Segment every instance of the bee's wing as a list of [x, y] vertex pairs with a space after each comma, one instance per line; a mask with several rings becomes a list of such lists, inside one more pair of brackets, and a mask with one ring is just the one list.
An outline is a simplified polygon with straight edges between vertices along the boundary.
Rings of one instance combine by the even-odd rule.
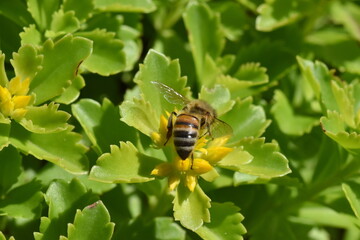
[[215, 118], [214, 122], [211, 124], [210, 129], [210, 130], [212, 137], [216, 138], [228, 135], [230, 135], [234, 132], [233, 131], [232, 127], [223, 121], [219, 119]]
[[173, 104], [180, 105], [185, 105], [190, 102], [188, 99], [170, 87], [160, 82], [155, 81], [151, 81], [151, 83], [155, 85], [160, 91], [164, 96], [165, 99], [169, 102]]

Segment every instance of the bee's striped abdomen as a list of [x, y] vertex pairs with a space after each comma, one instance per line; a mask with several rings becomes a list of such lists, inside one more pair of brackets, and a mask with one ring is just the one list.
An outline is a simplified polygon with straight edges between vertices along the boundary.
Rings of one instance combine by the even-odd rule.
[[199, 120], [195, 116], [184, 114], [180, 114], [177, 118], [175, 122], [173, 134], [174, 138], [174, 144], [177, 152], [181, 159], [185, 160], [191, 154], [193, 150], [198, 137], [199, 129]]

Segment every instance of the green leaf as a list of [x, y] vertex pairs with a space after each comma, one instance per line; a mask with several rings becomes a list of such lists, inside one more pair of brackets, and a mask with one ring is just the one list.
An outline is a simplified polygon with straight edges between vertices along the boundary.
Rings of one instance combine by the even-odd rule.
[[358, 183], [352, 182], [348, 182], [350, 183], [343, 183], [342, 185], [342, 189], [353, 211], [357, 218], [360, 219], [360, 195], [359, 197], [360, 190], [360, 186]]
[[151, 133], [158, 132], [159, 128], [160, 120], [160, 115], [157, 115], [153, 107], [150, 103], [143, 100], [134, 98], [132, 101], [125, 101], [120, 105], [121, 117], [122, 115], [121, 121], [125, 122], [126, 124], [135, 128], [143, 133], [148, 136], [151, 136]]
[[0, 203], [0, 215], [5, 214], [11, 217], [33, 219], [39, 217], [41, 212], [41, 203], [43, 200], [43, 195], [41, 191], [40, 191], [42, 186], [37, 182], [33, 181], [28, 183], [12, 189], [5, 196]]
[[7, 191], [17, 182], [18, 177], [19, 177], [22, 170], [21, 165], [22, 159], [19, 153], [14, 147], [10, 146], [5, 148], [0, 151], [0, 167], [1, 165], [0, 172], [0, 196], [4, 196]]
[[156, 9], [156, 5], [154, 4], [152, 0], [95, 0], [95, 7], [101, 10], [102, 11], [109, 11], [130, 12], [135, 12], [148, 13], [153, 11]]
[[[181, 77], [179, 61], [177, 60], [170, 60], [162, 54], [151, 49], [146, 56], [144, 60], [144, 64], [140, 65], [140, 69], [135, 77], [134, 82], [138, 84], [145, 102], [149, 102], [155, 111], [156, 116], [157, 116], [155, 121], [158, 123], [159, 119], [160, 115], [165, 113], [165, 111], [171, 112], [174, 111], [175, 106], [167, 101], [164, 97], [164, 93], [161, 93], [158, 88], [153, 85], [150, 81], [155, 81], [160, 82], [172, 88], [179, 93], [188, 98], [190, 94], [189, 88], [185, 88], [186, 82], [186, 77]], [[158, 129], [158, 124], [157, 124], [155, 129]], [[184, 106], [178, 105], [182, 108]]]
[[27, 1], [28, 6], [28, 10], [39, 27], [41, 31], [49, 28], [52, 18], [54, 12], [58, 9], [60, 5], [60, 1], [58, 0], [50, 0], [44, 1], [35, 0], [31, 0]]
[[0, 86], [5, 87], [6, 87], [9, 81], [8, 80], [5, 69], [5, 54], [0, 51]]
[[12, 58], [11, 63], [13, 66], [15, 71], [15, 75], [23, 80], [27, 78], [33, 79], [36, 74], [41, 70], [42, 66], [41, 66], [43, 58], [43, 56], [37, 54], [37, 50], [31, 45], [24, 45], [19, 49], [18, 53], [13, 53], [13, 60]]
[[90, 40], [78, 37], [72, 37], [71, 35], [67, 35], [54, 44], [51, 40], [46, 41], [43, 47], [42, 53], [44, 57], [43, 60], [43, 69], [35, 76], [30, 85], [30, 93], [36, 93], [36, 100], [35, 104], [39, 104], [61, 94], [64, 90], [64, 88], [68, 87], [77, 74], [80, 63], [90, 54], [92, 44]]
[[212, 219], [212, 221], [203, 225], [203, 226], [196, 230], [197, 234], [204, 239], [213, 240], [219, 240], [223, 239], [232, 240], [243, 240], [242, 234], [243, 236], [246, 232], [246, 228], [240, 223], [244, 218], [239, 212], [238, 214], [239, 208], [232, 203], [212, 203], [212, 207], [210, 208], [210, 212]]
[[293, 110], [288, 100], [284, 94], [280, 90], [276, 90], [275, 93], [274, 100], [275, 102], [271, 109], [271, 113], [273, 114], [276, 121], [281, 131], [286, 134], [291, 135], [301, 136], [305, 133], [309, 133], [313, 127], [317, 125], [319, 121], [315, 118], [301, 115], [296, 115]]
[[90, 193], [85, 188], [76, 178], [69, 183], [62, 180], [57, 180], [52, 183], [49, 187], [44, 198], [49, 206], [48, 217], [42, 217], [40, 227], [40, 233], [35, 233], [36, 239], [59, 239], [60, 234], [61, 235], [65, 236], [68, 223], [72, 222], [77, 209], [81, 209], [97, 201], [97, 197]]
[[126, 66], [125, 71], [129, 71], [133, 69], [135, 64], [136, 64], [141, 54], [142, 48], [142, 43], [139, 38], [141, 33], [137, 30], [136, 29], [126, 25], [122, 25], [120, 28], [119, 33], [119, 38], [123, 41], [124, 45], [123, 51], [124, 51], [126, 59]]
[[21, 119], [19, 123], [26, 129], [31, 132], [36, 133], [53, 133], [63, 131], [69, 128], [70, 125], [67, 124], [67, 120], [72, 116], [64, 111], [58, 111], [59, 105], [52, 102], [48, 105], [44, 105], [40, 107], [27, 107], [27, 111], [25, 116]]
[[73, 173], [82, 174], [86, 173], [88, 168], [88, 160], [84, 154], [87, 150], [85, 146], [79, 143], [82, 136], [74, 132], [71, 132], [71, 128], [65, 131], [55, 133], [41, 134], [33, 133], [29, 132], [20, 125], [14, 122], [12, 122], [10, 140], [13, 145], [22, 151], [33, 155], [39, 159], [44, 159], [60, 166]]
[[201, 88], [201, 92], [199, 94], [199, 99], [201, 99], [207, 102], [215, 109], [216, 109], [218, 115], [222, 115], [227, 112], [231, 110], [235, 103], [235, 101], [231, 100], [230, 97], [230, 91], [226, 88], [220, 85], [215, 85], [215, 87], [211, 89], [204, 87]]
[[159, 217], [155, 218], [155, 238], [159, 240], [166, 240], [170, 239], [175, 240], [185, 240], [186, 234], [186, 232], [176, 223], [174, 223], [173, 219], [169, 217]]
[[337, 1], [335, 1], [330, 4], [331, 15], [334, 21], [339, 24], [343, 24], [346, 30], [358, 41], [360, 40], [359, 26], [360, 16], [360, 9], [357, 5], [350, 2], [344, 2], [344, 3]]
[[[116, 144], [120, 141], [124, 141], [127, 140], [135, 143], [136, 139], [136, 134], [135, 129], [130, 127], [119, 120], [120, 116], [119, 113], [119, 108], [115, 107], [108, 99], [104, 99], [102, 105], [93, 100], [89, 99], [82, 99], [77, 103], [72, 106], [72, 111], [77, 120], [78, 120], [92, 143], [99, 151], [99, 155], [110, 150], [110, 144]], [[138, 114], [133, 117], [140, 118]]]
[[102, 182], [113, 183], [129, 183], [146, 182], [155, 179], [149, 175], [154, 168], [160, 161], [158, 160], [139, 153], [132, 143], [128, 142], [120, 142], [120, 147], [113, 145], [110, 146], [112, 152], [101, 155], [98, 159], [95, 166], [92, 167], [89, 177], [90, 179]]
[[240, 171], [243, 165], [245, 165], [249, 163], [253, 160], [254, 157], [246, 151], [245, 151], [240, 147], [238, 148], [234, 148], [234, 150], [225, 156], [221, 161], [217, 163], [217, 166], [229, 169], [236, 171]]
[[77, 210], [75, 217], [74, 223], [68, 225], [68, 240], [80, 240], [82, 239], [87, 240], [95, 239], [93, 240], [102, 239], [111, 239], [112, 233], [113, 233], [115, 224], [110, 221], [110, 216], [108, 211], [102, 202], [98, 201], [91, 205], [86, 207], [83, 211]]
[[245, 173], [265, 178], [269, 178], [280, 177], [285, 175], [291, 172], [289, 167], [287, 158], [279, 152], [278, 144], [274, 142], [270, 143], [265, 143], [265, 138], [254, 138], [251, 137], [240, 140], [239, 144], [243, 147], [244, 151], [246, 151], [253, 156], [253, 160], [248, 163], [243, 165], [239, 171]]
[[94, 1], [84, 0], [64, 0], [63, 3], [62, 7], [64, 12], [73, 11], [74, 11], [76, 18], [80, 20], [81, 21], [83, 21], [91, 16], [94, 8]]
[[29, 26], [24, 28], [24, 31], [19, 34], [21, 39], [21, 45], [30, 44], [36, 45], [40, 45], [42, 41], [42, 37], [40, 32], [36, 29], [36, 25], [34, 24], [30, 24]]
[[224, 35], [221, 29], [221, 25], [219, 16], [213, 13], [209, 7], [204, 3], [200, 3], [193, 1], [188, 6], [183, 16], [186, 28], [187, 28], [189, 36], [189, 40], [191, 47], [196, 69], [198, 80], [203, 85], [207, 86], [211, 86], [212, 82], [209, 82], [209, 78], [205, 79], [205, 76], [209, 70], [209, 63], [210, 62], [206, 63], [206, 58], [208, 57], [213, 60], [216, 60], [220, 55], [224, 46]]
[[191, 191], [182, 184], [179, 184], [176, 193], [173, 203], [174, 215], [175, 220], [180, 221], [181, 225], [193, 231], [195, 231], [201, 227], [204, 222], [210, 222], [210, 214], [209, 210], [210, 206], [210, 199], [202, 190], [198, 184], [192, 193]]
[[69, 87], [67, 87], [61, 95], [53, 99], [56, 102], [62, 103], [67, 105], [73, 103], [78, 98], [80, 94], [80, 90], [84, 87], [85, 87], [85, 82], [84, 78], [80, 75], [77, 75], [74, 79]]
[[283, 26], [288, 25], [296, 21], [302, 17], [302, 12], [307, 10], [307, 8], [311, 7], [307, 1], [287, 0], [267, 0], [264, 4], [260, 5], [258, 9], [259, 15], [256, 20], [256, 29], [260, 31], [272, 31], [278, 28]]
[[54, 38], [60, 35], [63, 35], [67, 33], [72, 33], [79, 29], [80, 28], [80, 24], [79, 20], [75, 17], [75, 12], [73, 11], [64, 12], [63, 9], [59, 10], [53, 14], [51, 23], [50, 28], [47, 32], [46, 30], [45, 36], [49, 38]]
[[267, 127], [270, 123], [270, 120], [266, 120], [265, 112], [261, 106], [252, 105], [252, 99], [253, 98], [249, 97], [243, 100], [237, 100], [234, 106], [231, 110], [221, 117], [221, 119], [230, 125], [233, 129], [233, 135], [230, 141], [233, 142], [242, 138], [252, 136], [257, 137], [261, 136]]
[[9, 139], [10, 131], [11, 127], [10, 122], [4, 121], [9, 119], [1, 119], [2, 118], [2, 114], [0, 114], [0, 147], [0, 151], [10, 143]]
[[322, 117], [320, 120], [323, 130], [327, 136], [331, 138], [346, 149], [351, 153], [356, 155], [360, 155], [360, 144], [359, 146], [360, 138], [360, 134], [354, 131], [346, 131], [344, 117], [337, 112], [333, 111], [328, 111], [327, 117]]
[[0, 14], [6, 17], [20, 26], [25, 26], [33, 22], [33, 20], [30, 14], [27, 9], [26, 4], [26, 3], [20, 0], [15, 0], [11, 1], [1, 1], [0, 4]]
[[123, 50], [123, 44], [121, 40], [115, 38], [115, 33], [104, 30], [97, 29], [90, 32], [82, 32], [76, 33], [77, 36], [81, 36], [89, 39], [93, 41], [93, 49], [92, 53], [89, 58], [84, 61], [83, 66], [92, 72], [97, 73], [101, 75], [106, 76], [113, 74], [118, 73], [124, 70], [125, 66], [125, 56]]

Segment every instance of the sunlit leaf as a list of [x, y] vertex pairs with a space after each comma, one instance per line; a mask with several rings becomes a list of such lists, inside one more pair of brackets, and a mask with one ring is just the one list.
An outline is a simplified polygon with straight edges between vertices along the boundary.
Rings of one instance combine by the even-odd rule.
[[360, 192], [360, 188], [359, 184], [354, 182], [349, 182], [351, 183], [343, 183], [342, 185], [342, 189], [354, 213], [359, 220], [360, 218], [360, 198], [359, 194]]
[[0, 51], [0, 86], [4, 87], [7, 86], [8, 80], [6, 73], [4, 64], [5, 62], [5, 54]]
[[27, 0], [28, 10], [37, 24], [40, 28], [42, 30], [49, 28], [52, 18], [53, 13], [58, 9], [60, 5], [60, 1], [58, 0], [39, 1], [37, 0], [29, 0], [28, 2]]
[[153, 11], [157, 8], [156, 7], [152, 0], [95, 0], [95, 7], [103, 11], [111, 11], [132, 12], [141, 12], [148, 13]]
[[77, 75], [72, 82], [70, 86], [65, 89], [63, 93], [59, 96], [54, 98], [53, 100], [56, 102], [60, 103], [69, 104], [73, 102], [78, 98], [80, 94], [80, 90], [85, 86], [85, 82], [84, 78], [80, 75]]
[[42, 68], [41, 64], [43, 59], [43, 56], [37, 54], [37, 51], [33, 46], [29, 45], [25, 45], [21, 47], [20, 48], [18, 52], [19, 53], [14, 53], [13, 56], [13, 60], [11, 60], [11, 64], [13, 65], [15, 71], [15, 75], [23, 80], [27, 78], [33, 79], [34, 77]]
[[235, 103], [235, 101], [231, 100], [230, 95], [229, 89], [217, 84], [215, 87], [210, 89], [208, 88], [203, 87], [200, 92], [199, 95], [199, 99], [201, 99], [209, 103], [213, 108], [217, 110], [217, 114], [221, 116], [222, 115], [230, 110], [231, 110]]
[[50, 28], [45, 34], [48, 38], [54, 38], [60, 35], [63, 35], [67, 33], [72, 33], [79, 29], [80, 27], [80, 23], [78, 19], [76, 18], [75, 13], [76, 12], [72, 11], [64, 12], [61, 8], [60, 10], [56, 12], [53, 14], [51, 23]]
[[21, 39], [21, 43], [22, 45], [26, 44], [30, 44], [39, 45], [41, 42], [41, 35], [39, 31], [36, 28], [35, 24], [32, 24], [27, 27], [24, 28], [24, 31], [19, 34]]
[[184, 229], [183, 229], [176, 223], [174, 223], [173, 219], [169, 217], [158, 217], [156, 218], [155, 219], [155, 235], [156, 239], [163, 240], [169, 239], [178, 240], [184, 240], [186, 235]]
[[64, 12], [73, 11], [74, 11], [76, 17], [81, 21], [91, 16], [94, 6], [94, 1], [82, 0], [64, 0], [63, 3], [62, 7], [64, 11]]

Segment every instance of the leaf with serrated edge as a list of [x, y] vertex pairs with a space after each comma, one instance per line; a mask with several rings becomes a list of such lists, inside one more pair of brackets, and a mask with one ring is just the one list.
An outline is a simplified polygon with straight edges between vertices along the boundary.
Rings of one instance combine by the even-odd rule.
[[13, 65], [15, 71], [15, 75], [23, 80], [27, 78], [33, 79], [37, 72], [41, 70], [42, 66], [41, 65], [43, 58], [43, 56], [37, 54], [37, 51], [33, 46], [29, 45], [25, 45], [20, 47], [18, 53], [13, 53], [13, 58], [14, 59], [10, 60], [12, 65]]
[[193, 56], [195, 63], [198, 80], [202, 82], [204, 86], [209, 86], [209, 84], [205, 84], [207, 80], [204, 75], [208, 69], [205, 67], [206, 55], [215, 61], [218, 58], [224, 46], [225, 41], [224, 35], [221, 29], [220, 17], [213, 12], [205, 3], [194, 2], [190, 2], [183, 16], [186, 27], [189, 33], [189, 40], [192, 51]]
[[79, 32], [75, 35], [84, 37], [93, 41], [93, 49], [92, 53], [89, 58], [84, 61], [82, 66], [86, 68], [90, 71], [105, 76], [118, 73], [124, 70], [125, 66], [125, 55], [123, 51], [123, 44], [121, 40], [115, 38], [115, 33], [111, 32], [107, 32], [103, 29], [97, 29], [90, 32]]
[[57, 10], [60, 4], [60, 0], [51, 0], [43, 1], [33, 0], [29, 0], [28, 2], [27, 0], [28, 10], [31, 14], [33, 18], [41, 30], [44, 30], [49, 28], [53, 13]]
[[73, 11], [64, 12], [63, 9], [61, 9], [59, 10], [53, 14], [50, 28], [51, 29], [46, 31], [45, 36], [49, 38], [54, 38], [60, 35], [63, 35], [67, 33], [72, 33], [79, 29], [80, 28], [80, 24], [79, 20], [75, 17], [75, 12]]
[[240, 223], [244, 218], [239, 212], [238, 214], [239, 208], [232, 203], [215, 203], [213, 202], [211, 207], [210, 212], [212, 219], [212, 221], [203, 225], [203, 226], [196, 230], [197, 234], [204, 239], [211, 240], [219, 240], [223, 239], [232, 240], [243, 240], [242, 234], [243, 236], [246, 232], [246, 228]]
[[88, 18], [92, 15], [92, 11], [94, 10], [94, 1], [82, 0], [64, 0], [63, 3], [62, 7], [64, 11], [65, 12], [69, 11], [73, 11], [75, 12], [75, 16], [81, 21], [82, 21]]
[[71, 115], [64, 111], [59, 111], [58, 109], [59, 105], [52, 102], [48, 105], [44, 105], [40, 107], [27, 107], [27, 111], [25, 116], [21, 119], [19, 123], [25, 128], [31, 132], [38, 133], [52, 133], [66, 130], [69, 126], [67, 122]]
[[0, 113], [0, 151], [5, 147], [9, 145], [10, 144], [9, 137], [10, 132], [11, 128], [11, 126], [10, 122], [4, 122], [6, 120], [5, 118], [3, 122], [2, 119], [1, 120], [2, 115]]
[[7, 191], [8, 190], [9, 190], [11, 186], [15, 184], [22, 170], [21, 165], [21, 157], [19, 153], [14, 147], [10, 146], [5, 148], [0, 151], [0, 166], [1, 164], [0, 173], [0, 196], [4, 196]]
[[252, 97], [247, 98], [242, 100], [236, 100], [234, 107], [228, 112], [222, 116], [221, 115], [221, 120], [225, 121], [228, 124], [233, 128], [233, 135], [230, 141], [232, 142], [240, 139], [244, 137], [248, 137], [252, 136], [257, 137], [261, 136], [267, 127], [270, 123], [270, 120], [266, 120], [265, 111], [261, 106], [256, 106], [252, 104]]
[[159, 132], [160, 116], [156, 114], [153, 108], [154, 105], [141, 99], [134, 98], [133, 101], [124, 101], [120, 106], [121, 120], [130, 126], [134, 127], [146, 135], [150, 136], [152, 132]]
[[84, 78], [80, 75], [77, 75], [74, 79], [69, 87], [67, 87], [61, 95], [53, 99], [56, 102], [66, 104], [68, 105], [74, 102], [78, 98], [80, 94], [80, 90], [85, 86], [85, 82]]
[[40, 104], [48, 100], [61, 94], [66, 87], [70, 86], [77, 73], [80, 63], [91, 53], [92, 42], [87, 39], [79, 37], [72, 37], [70, 34], [58, 40], [55, 44], [51, 40], [47, 40], [44, 44], [42, 52], [43, 56], [44, 56], [42, 65], [43, 67], [30, 83], [30, 93], [36, 93], [36, 100], [35, 105]]
[[186, 233], [184, 229], [180, 227], [177, 223], [174, 222], [173, 218], [169, 217], [156, 217], [155, 220], [155, 238], [161, 240], [169, 239], [178, 240], [184, 240], [186, 235]]
[[112, 11], [129, 12], [133, 12], [148, 13], [153, 11], [156, 9], [156, 5], [154, 4], [152, 0], [105, 0], [107, 1], [101, 0], [95, 0], [95, 7], [101, 10], [102, 11]]
[[195, 231], [202, 226], [204, 222], [210, 222], [210, 214], [209, 209], [211, 206], [210, 202], [210, 198], [203, 192], [199, 185], [196, 185], [195, 189], [192, 193], [184, 184], [180, 184], [177, 188], [175, 197], [173, 202], [174, 204], [174, 216], [175, 220], [179, 221], [185, 227], [193, 231]]
[[246, 151], [253, 156], [253, 160], [248, 163], [243, 165], [239, 171], [249, 174], [265, 178], [281, 177], [291, 172], [289, 167], [287, 158], [279, 152], [278, 144], [274, 142], [270, 143], [265, 143], [265, 138], [256, 138], [248, 137], [240, 140], [238, 144], [243, 147], [244, 151]]
[[154, 179], [150, 174], [153, 169], [160, 161], [156, 159], [149, 157], [138, 152], [134, 145], [130, 142], [120, 142], [120, 147], [113, 145], [110, 146], [112, 152], [101, 155], [98, 159], [95, 166], [92, 167], [89, 177], [90, 179], [102, 182], [113, 183], [130, 183], [145, 182], [150, 181]]
[[36, 28], [35, 24], [30, 24], [29, 26], [24, 28], [24, 31], [19, 34], [21, 39], [21, 44], [23, 45], [28, 44], [39, 45], [42, 41], [41, 37], [42, 38], [41, 34]]
[[281, 131], [287, 134], [292, 135], [296, 135], [300, 136], [305, 133], [309, 133], [313, 127], [319, 123], [318, 119], [310, 117], [299, 115], [295, 115], [293, 110], [288, 100], [284, 94], [280, 90], [276, 90], [274, 98], [275, 102], [271, 109], [271, 113], [273, 114], [276, 121]]
[[86, 173], [88, 168], [88, 161], [85, 155], [87, 148], [78, 142], [81, 140], [81, 135], [71, 131], [73, 127], [69, 128], [68, 130], [55, 133], [41, 134], [33, 133], [29, 132], [20, 125], [13, 121], [12, 125], [10, 139], [11, 144], [18, 148], [22, 151], [33, 155], [39, 159], [44, 159], [60, 166], [70, 172], [80, 174]]
[[7, 73], [6, 75], [5, 67], [4, 62], [5, 64], [5, 54], [0, 51], [0, 86], [5, 87], [7, 86], [8, 82]]
[[222, 160], [217, 163], [217, 166], [233, 170], [237, 171], [241, 170], [242, 166], [247, 164], [251, 162], [253, 160], [253, 156], [246, 151], [245, 151], [240, 147], [238, 148], [236, 148], [231, 152], [225, 156]]
[[[168, 59], [165, 55], [154, 50], [150, 50], [144, 59], [144, 63], [140, 65], [140, 69], [135, 77], [134, 82], [137, 83], [141, 91], [144, 100], [150, 103], [155, 112], [157, 118], [166, 111], [170, 112], [174, 111], [175, 106], [167, 101], [164, 97], [164, 93], [161, 93], [155, 85], [150, 82], [155, 81], [160, 82], [172, 88], [177, 92], [181, 94], [186, 97], [190, 97], [190, 92], [188, 88], [185, 88], [186, 82], [186, 78], [181, 76], [180, 69], [180, 65], [178, 60], [172, 60]], [[159, 120], [156, 120], [156, 129], [158, 129]], [[182, 105], [177, 107], [183, 107]]]
[[95, 239], [93, 240], [100, 239], [105, 240], [110, 239], [113, 233], [115, 224], [110, 221], [110, 216], [108, 211], [102, 202], [98, 201], [88, 206], [81, 211], [77, 210], [73, 224], [68, 224], [68, 239], [71, 240], [82, 240], [80, 239], [88, 240]]
[[231, 100], [230, 97], [230, 91], [226, 88], [220, 85], [215, 85], [215, 87], [210, 89], [208, 88], [203, 87], [201, 88], [201, 92], [199, 94], [199, 99], [201, 99], [209, 103], [213, 108], [217, 110], [217, 114], [220, 116], [232, 109], [235, 103], [235, 101]]
[[343, 183], [342, 185], [342, 189], [353, 211], [357, 218], [360, 219], [360, 196], [359, 194], [360, 186], [359, 184], [354, 182], [349, 182], [351, 183]]

